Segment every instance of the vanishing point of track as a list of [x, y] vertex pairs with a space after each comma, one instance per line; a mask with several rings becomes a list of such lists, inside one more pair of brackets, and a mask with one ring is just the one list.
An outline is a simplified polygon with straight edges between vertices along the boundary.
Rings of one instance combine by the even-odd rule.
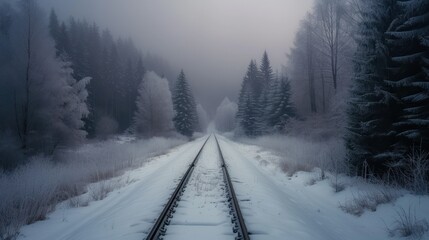
[[[171, 220], [175, 212], [175, 208], [177, 207], [181, 197], [196, 165], [203, 149], [211, 136], [209, 136], [206, 140], [177, 186], [151, 230], [145, 240], [155, 240], [162, 239], [166, 232]], [[233, 226], [232, 230], [236, 235], [236, 239], [245, 240], [250, 240], [249, 236], [235, 193], [232, 183], [217, 137], [215, 136], [215, 138], [220, 158], [223, 175], [223, 179], [226, 187], [226, 196]]]

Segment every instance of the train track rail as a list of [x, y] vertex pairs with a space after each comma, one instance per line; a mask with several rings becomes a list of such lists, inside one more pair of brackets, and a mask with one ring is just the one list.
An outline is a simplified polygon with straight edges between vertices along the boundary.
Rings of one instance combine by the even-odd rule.
[[[186, 186], [197, 164], [203, 150], [211, 136], [209, 136], [206, 140], [187, 170], [159, 216], [156, 221], [151, 230], [145, 239], [148, 240], [156, 240], [163, 239], [167, 231], [168, 226], [173, 218], [176, 208], [186, 188]], [[226, 198], [230, 212], [233, 233], [236, 234], [236, 239], [242, 240], [246, 240], [250, 239], [238, 202], [226, 164], [221, 149], [219, 142], [215, 134], [214, 136], [219, 153], [223, 175], [223, 179], [226, 187]]]

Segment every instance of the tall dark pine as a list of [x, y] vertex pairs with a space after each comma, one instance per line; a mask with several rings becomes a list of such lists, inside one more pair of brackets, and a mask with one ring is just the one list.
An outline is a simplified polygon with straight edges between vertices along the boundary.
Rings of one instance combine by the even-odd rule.
[[268, 108], [268, 126], [270, 127], [271, 131], [275, 131], [280, 132], [284, 131], [286, 126], [290, 119], [296, 117], [295, 109], [291, 101], [291, 87], [289, 81], [286, 77], [282, 77], [281, 79], [272, 84], [271, 88], [272, 88], [270, 100]]
[[174, 124], [177, 131], [181, 134], [188, 137], [192, 136], [198, 124], [197, 116], [196, 111], [196, 104], [185, 75], [182, 70], [177, 80], [173, 94], [173, 106], [175, 111], [175, 115], [173, 119]]
[[396, 146], [398, 153], [407, 153], [415, 148], [419, 149], [421, 146], [423, 151], [429, 151], [429, 1], [425, 0], [408, 0], [397, 2], [403, 12], [400, 17], [394, 23], [391, 31], [387, 34], [392, 37], [391, 43], [394, 50], [392, 58], [394, 65], [391, 69], [391, 83], [393, 91], [400, 102], [400, 112], [399, 119], [394, 123], [394, 127], [397, 137], [400, 141]]
[[243, 107], [243, 114], [241, 119], [239, 119], [239, 123], [245, 135], [250, 137], [259, 135], [258, 132], [258, 126], [257, 117], [258, 113], [257, 108], [257, 103], [256, 99], [251, 95], [253, 95], [251, 91], [247, 91], [244, 93], [243, 100], [244, 98]]
[[262, 58], [260, 69], [260, 75], [262, 79], [262, 89], [268, 89], [268, 88], [273, 80], [274, 79], [274, 75], [270, 62], [267, 52], [265, 51]]
[[59, 54], [59, 46], [58, 48], [59, 42], [60, 28], [60, 24], [58, 20], [58, 18], [54, 10], [52, 8], [50, 15], [49, 24], [49, 28], [50, 34], [55, 41], [56, 45], [57, 53], [57, 57]]
[[247, 136], [256, 135], [258, 128], [257, 119], [259, 111], [258, 104], [259, 96], [255, 92], [260, 89], [261, 85], [260, 77], [260, 73], [255, 61], [251, 60], [248, 67], [246, 74], [243, 80], [238, 101], [238, 110], [236, 118], [238, 124], [241, 129]]
[[260, 96], [256, 96], [258, 101], [257, 104], [257, 110], [259, 113], [256, 120], [257, 122], [256, 126], [257, 130], [257, 134], [260, 135], [266, 134], [269, 130], [269, 123], [268, 114], [271, 96], [271, 88], [274, 83], [274, 76], [273, 72], [267, 52], [265, 51], [262, 58], [261, 63], [259, 70], [259, 78], [261, 89], [254, 89], [254, 92], [260, 92]]
[[393, 119], [395, 118], [394, 99], [389, 93], [389, 87], [386, 81], [388, 78], [389, 50], [385, 33], [396, 15], [396, 0], [381, 0], [379, 1], [369, 1], [363, 11], [363, 20], [359, 25], [359, 33], [357, 37], [357, 48], [355, 57], [353, 83], [348, 111], [348, 131], [346, 135], [346, 146], [348, 151], [347, 155], [352, 167], [351, 173], [356, 174], [364, 175], [370, 172], [380, 175], [387, 170], [385, 165], [397, 157], [392, 151], [392, 145], [395, 141], [395, 134], [392, 130]]

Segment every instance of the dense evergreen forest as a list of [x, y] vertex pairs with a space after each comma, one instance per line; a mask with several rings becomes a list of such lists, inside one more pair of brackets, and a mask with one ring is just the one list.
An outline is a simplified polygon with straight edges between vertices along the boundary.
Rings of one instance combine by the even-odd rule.
[[[237, 136], [255, 137], [272, 134], [287, 134], [294, 130], [297, 122], [311, 125], [314, 118], [325, 128], [336, 129], [325, 136], [345, 139], [346, 154], [345, 161], [350, 175], [374, 176], [392, 181], [391, 177], [421, 169], [427, 173], [429, 144], [429, 101], [428, 78], [429, 55], [428, 22], [429, 2], [422, 0], [345, 1], [333, 0], [319, 0], [302, 22], [295, 37], [295, 43], [288, 56], [288, 63], [279, 71], [273, 71], [267, 51], [260, 61], [251, 60], [242, 82], [236, 106], [226, 98], [216, 112], [215, 125], [225, 131], [234, 131]], [[130, 39], [116, 38], [107, 30], [102, 30], [95, 24], [72, 18], [66, 21], [60, 20], [53, 9], [48, 17], [34, 2], [27, 0], [14, 5], [3, 2], [0, 8], [0, 35], [1, 116], [2, 148], [5, 156], [14, 156], [21, 161], [29, 155], [41, 152], [51, 154], [59, 147], [73, 146], [88, 138], [106, 139], [117, 133], [134, 133], [141, 137], [169, 136], [176, 131], [190, 138], [196, 130], [204, 131], [208, 120], [204, 108], [195, 101], [191, 87], [183, 71], [173, 77], [168, 64], [139, 50]], [[393, 181], [406, 181], [399, 178]]]
[[[0, 47], [2, 53], [0, 57], [1, 94], [2, 98], [0, 112], [3, 117], [0, 121], [1, 141], [1, 165], [6, 169], [27, 161], [27, 157], [37, 153], [53, 154], [56, 149], [79, 145], [89, 138], [106, 139], [114, 135], [123, 133], [136, 134], [141, 137], [168, 136], [174, 133], [173, 117], [175, 113], [180, 115], [181, 110], [177, 109], [173, 113], [173, 101], [170, 89], [176, 89], [175, 99], [181, 95], [177, 92], [189, 87], [183, 85], [184, 75], [183, 70], [179, 77], [179, 84], [176, 88], [176, 77], [167, 81], [164, 76], [173, 76], [169, 63], [152, 54], [144, 54], [134, 44], [131, 39], [116, 38], [106, 29], [101, 31], [97, 24], [71, 18], [67, 21], [61, 21], [53, 9], [48, 16], [35, 2], [30, 0], [14, 4], [4, 3], [0, 6]], [[175, 122], [193, 122], [185, 127], [181, 127], [179, 132], [191, 137], [198, 124], [195, 110], [192, 116], [175, 116]], [[193, 99], [189, 102], [194, 110], [196, 106], [192, 94], [188, 89], [187, 95]], [[176, 99], [180, 101], [187, 99]]]
[[320, 0], [303, 21], [296, 37], [295, 45], [288, 57], [289, 61], [284, 70], [282, 76], [275, 76], [265, 52], [259, 67], [255, 60], [251, 61], [243, 81], [238, 103], [237, 119], [240, 132], [248, 136], [258, 136], [270, 133], [286, 132], [293, 127], [293, 119], [325, 119], [325, 128], [335, 126], [338, 136], [345, 138], [347, 152], [346, 161], [351, 175], [383, 177], [388, 182], [406, 182], [415, 177], [421, 178], [422, 183], [427, 182], [429, 174], [429, 84], [429, 2], [422, 0], [398, 1], [394, 0], [372, 1], [354, 1]]

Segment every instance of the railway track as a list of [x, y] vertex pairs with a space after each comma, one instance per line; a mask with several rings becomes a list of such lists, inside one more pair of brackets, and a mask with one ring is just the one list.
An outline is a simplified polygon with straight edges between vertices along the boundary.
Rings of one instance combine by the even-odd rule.
[[[185, 173], [156, 221], [151, 230], [145, 239], [148, 240], [154, 240], [163, 239], [167, 232], [169, 226], [172, 220], [183, 195], [186, 191], [186, 187], [197, 165], [204, 148], [206, 147], [207, 143], [212, 136], [209, 136], [205, 141], [203, 145], [193, 160], [191, 164]], [[217, 150], [219, 154], [220, 165], [225, 189], [225, 194], [223, 194], [228, 207], [231, 220], [231, 230], [233, 235], [235, 235], [235, 239], [246, 240], [250, 239], [235, 193], [225, 161], [221, 149], [219, 142], [215, 134], [214, 136]]]

